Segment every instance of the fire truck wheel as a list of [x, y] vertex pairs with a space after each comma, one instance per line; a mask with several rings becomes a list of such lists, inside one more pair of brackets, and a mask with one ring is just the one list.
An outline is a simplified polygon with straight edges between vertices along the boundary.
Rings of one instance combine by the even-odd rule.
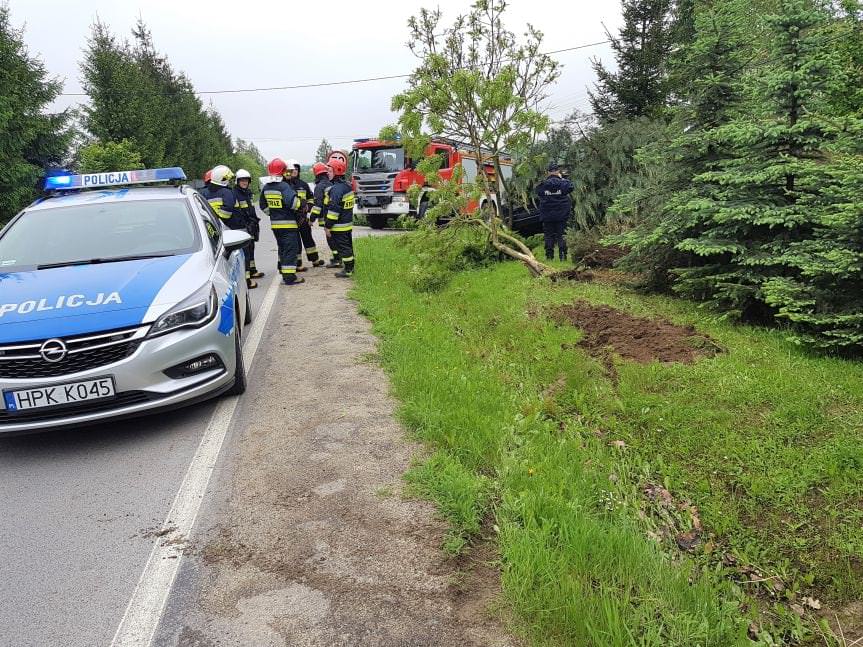
[[417, 213], [417, 219], [421, 220], [424, 218], [429, 207], [429, 200], [422, 200], [419, 206]]
[[373, 215], [368, 215], [367, 219], [370, 227], [377, 230], [382, 229], [386, 226], [387, 222], [387, 216], [378, 214]]

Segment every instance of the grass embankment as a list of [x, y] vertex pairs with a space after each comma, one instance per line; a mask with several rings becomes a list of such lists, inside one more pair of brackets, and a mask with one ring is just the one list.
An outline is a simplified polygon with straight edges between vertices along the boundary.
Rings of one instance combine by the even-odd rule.
[[[730, 645], [746, 643], [751, 620], [761, 625], [760, 642], [819, 642], [814, 597], [836, 609], [861, 598], [863, 455], [863, 365], [809, 355], [786, 342], [780, 333], [726, 325], [682, 301], [637, 295], [622, 288], [596, 283], [558, 283], [530, 279], [522, 267], [512, 262], [459, 274], [439, 293], [419, 294], [407, 285], [413, 260], [398, 239], [357, 240], [359, 262], [354, 294], [382, 340], [380, 352], [405, 424], [432, 448], [432, 456], [407, 475], [415, 490], [435, 500], [453, 526], [445, 547], [454, 553], [484, 533], [496, 534], [501, 553], [504, 591], [534, 644], [615, 645]], [[728, 351], [690, 365], [617, 363], [619, 382], [612, 385], [602, 365], [576, 347], [582, 333], [573, 327], [556, 325], [546, 314], [554, 304], [572, 303], [577, 297], [637, 314], [693, 324]], [[674, 543], [701, 525], [703, 532], [686, 553]]]

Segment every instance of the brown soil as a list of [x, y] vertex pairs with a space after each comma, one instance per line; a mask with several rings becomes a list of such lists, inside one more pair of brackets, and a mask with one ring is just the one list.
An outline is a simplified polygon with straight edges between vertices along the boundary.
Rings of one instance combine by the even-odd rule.
[[588, 267], [595, 268], [613, 268], [616, 262], [621, 258], [627, 254], [627, 250], [617, 245], [605, 246], [599, 245], [585, 254], [581, 259], [582, 263]]
[[593, 275], [590, 271], [585, 271], [574, 268], [572, 269], [555, 272], [549, 275], [550, 279], [555, 282], [565, 280], [584, 282], [588, 282], [593, 280]]
[[582, 299], [572, 304], [561, 306], [554, 310], [553, 317], [559, 322], [573, 325], [584, 331], [584, 339], [578, 344], [595, 357], [606, 358], [610, 350], [622, 358], [640, 363], [661, 362], [693, 363], [701, 358], [717, 355], [722, 349], [708, 337], [700, 334], [691, 326], [678, 326], [666, 320], [635, 317], [609, 306], [596, 306]]

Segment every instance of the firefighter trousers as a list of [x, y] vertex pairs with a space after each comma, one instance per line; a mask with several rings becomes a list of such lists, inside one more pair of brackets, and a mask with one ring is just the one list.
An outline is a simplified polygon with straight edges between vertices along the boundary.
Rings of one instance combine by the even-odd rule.
[[340, 262], [340, 258], [339, 251], [336, 245], [334, 235], [326, 237], [326, 240], [332, 256], [332, 263], [336, 263]]
[[340, 260], [344, 263], [344, 271], [349, 274], [353, 272], [355, 262], [352, 241], [352, 231], [333, 231], [330, 239], [338, 252]]
[[276, 239], [278, 249], [279, 263], [279, 270], [285, 283], [291, 283], [296, 280], [297, 266], [297, 261], [300, 251], [300, 237], [297, 228], [274, 228], [273, 233]]
[[[306, 219], [299, 227], [299, 232], [301, 243], [301, 247], [304, 248], [309, 262], [314, 263], [318, 261], [319, 255], [313, 235], [310, 222]], [[297, 266], [302, 268], [302, 250], [301, 248], [297, 261]]]

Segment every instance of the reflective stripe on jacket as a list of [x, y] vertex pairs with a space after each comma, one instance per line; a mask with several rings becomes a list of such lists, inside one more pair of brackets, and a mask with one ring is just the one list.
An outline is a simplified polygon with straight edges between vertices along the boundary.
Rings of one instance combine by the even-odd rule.
[[300, 199], [287, 181], [280, 181], [266, 184], [263, 188], [259, 200], [259, 205], [261, 209], [268, 212], [271, 220], [271, 228], [276, 229], [298, 229], [298, 210], [300, 206]]
[[351, 188], [343, 178], [337, 178], [326, 192], [324, 197], [325, 215], [325, 227], [334, 231], [351, 231], [353, 211], [355, 202], [355, 197]]

